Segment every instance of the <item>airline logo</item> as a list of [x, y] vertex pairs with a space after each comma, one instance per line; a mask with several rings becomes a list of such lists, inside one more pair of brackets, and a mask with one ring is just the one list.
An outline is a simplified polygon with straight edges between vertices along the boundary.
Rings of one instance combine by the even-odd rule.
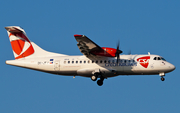
[[150, 56], [143, 56], [145, 57], [141, 57], [136, 60], [141, 64], [139, 65], [143, 66], [145, 68], [147, 68], [149, 64]]
[[23, 58], [28, 56], [34, 53], [34, 50], [32, 45], [28, 38], [21, 32], [17, 33], [10, 33], [9, 36], [11, 44], [15, 57], [15, 59]]

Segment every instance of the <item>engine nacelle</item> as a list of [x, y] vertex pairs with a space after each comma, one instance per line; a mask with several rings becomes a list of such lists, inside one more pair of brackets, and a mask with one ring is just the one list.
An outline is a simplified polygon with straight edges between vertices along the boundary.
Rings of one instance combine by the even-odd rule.
[[116, 53], [117, 49], [106, 47], [102, 47], [102, 50], [100, 51], [92, 51], [91, 53], [95, 55], [103, 56], [110, 57], [116, 57]]

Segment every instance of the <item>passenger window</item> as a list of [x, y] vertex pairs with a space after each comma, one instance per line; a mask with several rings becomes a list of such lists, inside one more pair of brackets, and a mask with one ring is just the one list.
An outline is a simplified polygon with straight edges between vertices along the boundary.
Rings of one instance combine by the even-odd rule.
[[78, 61], [75, 62], [78, 63]]
[[66, 61], [64, 61], [64, 64], [66, 64]]
[[112, 63], [114, 63], [114, 60], [112, 60]]
[[71, 62], [74, 63], [74, 61]]
[[123, 60], [120, 60], [121, 63], [123, 63]]
[[70, 63], [70, 61], [67, 62]]
[[126, 60], [124, 60], [124, 63], [126, 63]]
[[94, 60], [92, 60], [92, 63], [94, 63]]
[[89, 63], [90, 63], [89, 59], [88, 62]]
[[104, 64], [105, 63], [108, 61], [104, 60]]
[[108, 63], [110, 63], [110, 60], [108, 60]]
[[99, 62], [102, 63], [102, 60]]
[[98, 63], [98, 60], [95, 62]]
[[79, 62], [82, 63], [82, 61]]
[[86, 63], [86, 61], [83, 62]]

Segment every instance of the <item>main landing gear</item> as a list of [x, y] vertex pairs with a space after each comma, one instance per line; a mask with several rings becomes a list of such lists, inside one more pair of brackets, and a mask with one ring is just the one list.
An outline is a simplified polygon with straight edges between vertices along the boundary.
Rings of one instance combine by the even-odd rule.
[[104, 77], [101, 77], [97, 82], [98, 85], [101, 86], [103, 85]]
[[95, 74], [91, 76], [91, 80], [94, 81], [96, 81], [98, 76], [99, 75]]
[[104, 77], [101, 75], [95, 74], [91, 76], [91, 80], [94, 81], [96, 81], [99, 76], [100, 76], [100, 78], [97, 82], [98, 85], [101, 86], [103, 85]]

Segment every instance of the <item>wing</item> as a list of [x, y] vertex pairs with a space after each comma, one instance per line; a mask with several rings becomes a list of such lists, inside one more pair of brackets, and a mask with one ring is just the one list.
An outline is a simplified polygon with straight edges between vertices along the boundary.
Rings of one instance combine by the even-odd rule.
[[92, 54], [95, 52], [104, 51], [103, 49], [91, 40], [87, 37], [84, 35], [74, 35], [75, 38], [78, 43], [77, 44], [77, 45], [81, 52], [82, 53], [86, 56], [88, 57], [89, 55], [93, 55], [93, 56], [96, 54]]

